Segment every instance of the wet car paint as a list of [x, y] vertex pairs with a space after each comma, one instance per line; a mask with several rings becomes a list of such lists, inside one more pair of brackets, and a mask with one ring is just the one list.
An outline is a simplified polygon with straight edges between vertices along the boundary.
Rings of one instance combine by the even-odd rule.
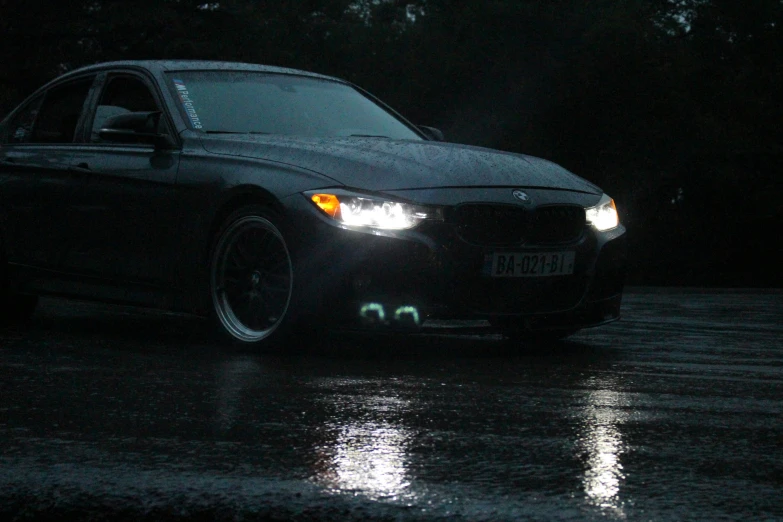
[[230, 354], [204, 342], [199, 320], [130, 309], [46, 302], [29, 329], [0, 334], [0, 514], [22, 517], [63, 514], [163, 518], [338, 520], [388, 519], [541, 520], [627, 519], [632, 520], [773, 520], [783, 518], [783, 458], [781, 454], [783, 399], [783, 292], [691, 292], [657, 290], [630, 292], [623, 303], [624, 322], [576, 335], [571, 342], [525, 348], [489, 335], [424, 335], [378, 338], [344, 334], [320, 335], [289, 356]]
[[[522, 228], [548, 205], [582, 209], [598, 204], [603, 194], [599, 188], [548, 160], [477, 147], [415, 139], [424, 134], [402, 119], [414, 139], [396, 140], [361, 137], [310, 138], [278, 135], [206, 134], [196, 130], [166, 76], [169, 71], [240, 70], [325, 78], [311, 73], [256, 65], [190, 61], [141, 61], [98, 64], [67, 73], [39, 90], [31, 100], [50, 88], [80, 78], [92, 82], [72, 144], [0, 143], [0, 255], [8, 261], [8, 276], [13, 292], [139, 305], [209, 316], [213, 307], [209, 286], [213, 249], [224, 220], [239, 208], [259, 204], [277, 216], [293, 260], [295, 276], [289, 318], [295, 315], [356, 323], [361, 309], [389, 289], [383, 278], [409, 282], [404, 296], [391, 295], [392, 309], [415, 308], [418, 315], [496, 317], [502, 322], [512, 315], [518, 319], [508, 326], [527, 329], [537, 315], [552, 315], [559, 328], [567, 331], [618, 319], [617, 309], [597, 302], [611, 297], [620, 302], [626, 256], [603, 255], [605, 246], [624, 243], [625, 226], [599, 231], [583, 219], [583, 233], [569, 237], [517, 237], [512, 241], [471, 243], [453, 235], [459, 226], [449, 219], [434, 237], [422, 233], [426, 226], [404, 231], [350, 226], [328, 217], [304, 194], [314, 190], [353, 190], [420, 204], [441, 206], [444, 213], [465, 204], [525, 208], [525, 212], [485, 228]], [[148, 87], [167, 129], [174, 129], [168, 145], [89, 143], [98, 103], [113, 75], [132, 75]], [[528, 277], [516, 277], [512, 290], [483, 271], [483, 257], [498, 250], [552, 253], [567, 248], [581, 254], [573, 274], [531, 282]], [[400, 240], [383, 242], [400, 262], [384, 271], [391, 256], [352, 247], [357, 243], [371, 245], [365, 234]], [[608, 261], [616, 265], [605, 287], [614, 291], [597, 299], [590, 287], [605, 283], [595, 276]], [[543, 283], [552, 280], [544, 294], [564, 296], [556, 305], [537, 307]], [[474, 293], [500, 306], [472, 307]], [[436, 285], [415, 285], [410, 282], [423, 273]], [[14, 112], [0, 125], [0, 135], [7, 136]], [[523, 188], [529, 192], [523, 204], [512, 195]], [[37, 238], [28, 253], [28, 238]], [[321, 286], [321, 296], [310, 289]], [[425, 225], [442, 223], [432, 218]]]
[[602, 192], [594, 185], [553, 163], [539, 158], [466, 145], [427, 141], [391, 140], [380, 138], [321, 138], [286, 136], [221, 135], [219, 139], [215, 137], [201, 138], [204, 148], [214, 154], [245, 157], [282, 163], [294, 163], [298, 167], [317, 172], [335, 180], [338, 184], [374, 191], [453, 187], [500, 187], [555, 188], [586, 193], [600, 196]]

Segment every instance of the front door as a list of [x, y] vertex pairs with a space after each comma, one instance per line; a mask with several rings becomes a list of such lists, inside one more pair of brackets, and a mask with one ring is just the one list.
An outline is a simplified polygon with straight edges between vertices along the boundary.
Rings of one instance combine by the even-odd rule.
[[[162, 105], [151, 84], [145, 78], [129, 74], [115, 74], [106, 79], [90, 124], [85, 133], [85, 143], [74, 159], [73, 167], [82, 171], [88, 180], [78, 197], [71, 200], [70, 207], [74, 222], [78, 222], [80, 240], [64, 253], [63, 266], [68, 270], [123, 285], [127, 292], [142, 291], [145, 286], [154, 291], [170, 287], [176, 272], [175, 254], [179, 251], [180, 231], [180, 211], [175, 193], [179, 151], [156, 150], [152, 145], [133, 143], [121, 144], [104, 142], [98, 134], [108, 117], [123, 113], [162, 110]], [[160, 132], [169, 133], [169, 124], [165, 115], [161, 120]], [[145, 296], [130, 294], [124, 296], [131, 301], [145, 301]]]

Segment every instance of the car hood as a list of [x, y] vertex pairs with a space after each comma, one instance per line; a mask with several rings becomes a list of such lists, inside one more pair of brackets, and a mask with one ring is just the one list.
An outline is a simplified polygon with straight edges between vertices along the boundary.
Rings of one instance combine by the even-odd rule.
[[430, 141], [396, 140], [380, 138], [315, 138], [255, 135], [214, 135], [202, 138], [203, 147], [210, 153], [254, 158], [292, 165], [322, 174], [348, 187], [381, 192], [385, 191], [423, 188], [508, 186], [513, 187], [550, 188], [600, 194], [599, 188], [554, 163], [534, 157], [472, 146]]

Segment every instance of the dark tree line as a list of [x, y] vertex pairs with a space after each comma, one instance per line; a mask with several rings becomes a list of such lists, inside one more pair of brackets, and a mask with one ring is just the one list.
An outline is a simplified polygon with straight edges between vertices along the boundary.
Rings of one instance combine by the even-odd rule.
[[0, 70], [0, 110], [5, 114], [28, 93], [57, 74], [85, 64], [117, 59], [180, 58], [234, 60], [302, 68], [346, 78], [370, 90], [417, 123], [439, 126], [451, 140], [544, 156], [603, 186], [617, 200], [632, 235], [632, 283], [782, 286], [783, 246], [776, 229], [783, 225], [781, 169], [783, 165], [783, 103], [783, 2], [776, 0], [487, 0], [472, 2], [449, 0], [221, 0], [0, 0], [0, 32], [3, 66]]

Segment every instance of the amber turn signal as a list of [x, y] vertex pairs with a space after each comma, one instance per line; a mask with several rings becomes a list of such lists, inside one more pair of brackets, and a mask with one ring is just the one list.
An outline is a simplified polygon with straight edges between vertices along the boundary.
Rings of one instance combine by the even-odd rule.
[[311, 196], [312, 201], [323, 211], [332, 217], [337, 217], [340, 211], [340, 203], [338, 197], [332, 194], [315, 194]]

